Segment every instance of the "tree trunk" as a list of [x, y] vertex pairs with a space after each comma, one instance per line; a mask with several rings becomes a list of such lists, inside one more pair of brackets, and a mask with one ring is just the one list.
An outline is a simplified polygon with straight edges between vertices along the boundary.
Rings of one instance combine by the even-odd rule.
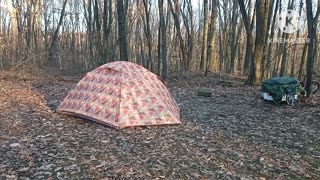
[[[271, 68], [271, 63], [272, 63], [271, 61], [273, 45], [272, 43], [269, 43], [269, 45], [266, 56], [266, 65], [263, 70], [263, 74], [265, 74], [267, 78], [271, 76], [271, 72], [270, 74]], [[276, 22], [277, 12], [279, 8], [279, 0], [277, 0], [275, 5], [275, 9], [274, 11], [272, 23], [271, 27], [271, 31], [270, 38], [274, 38], [275, 32], [276, 26], [275, 28]]]
[[144, 30], [147, 42], [148, 49], [148, 53], [147, 68], [152, 71], [153, 71], [152, 51], [152, 40], [150, 26], [150, 9], [149, 5], [150, 1], [148, 0], [143, 0], [145, 14], [144, 25]]
[[302, 79], [302, 77], [304, 73], [304, 69], [307, 56], [308, 43], [307, 45], [307, 42], [304, 46], [301, 58], [301, 60], [299, 68], [298, 79]]
[[[60, 28], [62, 24], [65, 13], [66, 6], [67, 2], [67, 0], [64, 0], [62, 10], [61, 12], [59, 21], [56, 29], [52, 38], [51, 44], [49, 52], [49, 63], [53, 65], [57, 65], [59, 59], [58, 58], [58, 40], [58, 35]], [[61, 67], [61, 62], [60, 64], [60, 69]]]
[[239, 35], [241, 31], [242, 23], [239, 27], [238, 25], [238, 33], [237, 30], [238, 12], [238, 4], [234, 2], [232, 13], [231, 22], [231, 29], [230, 34], [231, 32], [230, 45], [229, 44], [231, 53], [230, 59], [230, 63], [228, 67], [228, 73], [234, 74], [235, 66], [235, 61], [238, 45]]
[[[293, 56], [292, 60], [291, 69], [290, 76], [293, 77], [295, 76], [295, 71], [296, 67], [295, 65], [297, 57], [297, 53], [298, 49], [296, 44], [293, 49]], [[300, 0], [299, 13], [300, 17], [302, 12], [303, 6], [303, 0]], [[300, 30], [298, 30], [296, 36], [297, 39], [300, 38]]]
[[[288, 44], [286, 41], [282, 46], [282, 52], [281, 65], [280, 72], [279, 76], [282, 77], [286, 75], [287, 63], [287, 54]], [[284, 32], [282, 37], [286, 40], [287, 40], [289, 36], [288, 34], [284, 34]]]
[[253, 26], [253, 19], [250, 24], [250, 19], [248, 15], [249, 14], [250, 14], [250, 2], [252, 1], [249, 1], [249, 13], [246, 12], [245, 6], [243, 0], [238, 0], [239, 5], [246, 31], [247, 42], [246, 45], [245, 64], [245, 66], [244, 67], [246, 72], [249, 67], [248, 84], [249, 84], [253, 85], [254, 83], [255, 76], [254, 67], [254, 62], [252, 56], [254, 55], [252, 54], [253, 44], [252, 32]]
[[308, 0], [306, 0], [307, 17], [308, 31], [308, 37], [310, 40], [310, 42], [308, 46], [307, 63], [307, 81], [306, 85], [307, 97], [310, 97], [312, 88], [312, 80], [314, 60], [314, 53], [317, 45], [316, 44], [316, 33], [317, 23], [320, 12], [320, 0], [318, 0], [318, 5], [316, 15], [317, 16], [313, 17], [312, 6], [312, 1]]
[[187, 40], [186, 46], [187, 50], [186, 53], [187, 53], [186, 57], [188, 58], [184, 61], [184, 68], [185, 66], [186, 70], [190, 70], [192, 68], [190, 67], [193, 55], [193, 36], [194, 32], [193, 31], [194, 27], [193, 22], [193, 13], [191, 0], [184, 0], [184, 3], [183, 10], [187, 4], [187, 9], [188, 17], [185, 12], [181, 10], [182, 14], [183, 21], [185, 26], [185, 36]]
[[120, 60], [127, 61], [128, 61], [128, 48], [126, 34], [126, 20], [125, 13], [124, 9], [123, 0], [117, 0], [117, 5], [118, 23], [118, 28], [119, 42]]
[[105, 0], [104, 3], [103, 21], [104, 37], [104, 51], [106, 51], [102, 54], [104, 54], [104, 58], [103, 56], [105, 62], [109, 62], [110, 55], [110, 51], [109, 49], [110, 45], [109, 38], [111, 31], [111, 26], [113, 21], [112, 14], [112, 0]]
[[95, 38], [95, 44], [97, 52], [97, 53], [95, 57], [96, 61], [95, 64], [101, 65], [104, 64], [103, 55], [103, 48], [101, 42], [101, 27], [99, 11], [99, 7], [98, 0], [94, 0], [94, 20], [96, 29]]
[[260, 85], [262, 81], [263, 58], [264, 51], [266, 46], [266, 40], [268, 36], [267, 29], [268, 25], [267, 23], [269, 15], [268, 15], [271, 2], [268, 2], [268, 0], [257, 0], [256, 3], [256, 33], [255, 48], [253, 57], [254, 59], [255, 79], [255, 83], [256, 85]]
[[210, 29], [209, 40], [208, 49], [208, 53], [206, 62], [205, 75], [208, 75], [209, 69], [211, 68], [212, 64], [213, 60], [214, 62], [214, 57], [215, 41], [216, 25], [216, 21], [218, 13], [218, 0], [212, 0], [212, 9], [211, 16]]
[[[239, 1], [238, 1], [243, 21], [245, 26], [247, 43], [246, 44], [246, 49], [244, 62], [243, 71], [246, 74], [250, 73], [250, 69], [251, 59], [253, 50], [253, 40], [252, 35], [253, 23], [255, 15], [252, 16], [252, 20], [250, 16], [252, 12], [252, 8], [251, 4], [252, 4], [251, 0], [249, 0], [248, 5], [248, 12], [247, 14], [245, 7], [244, 2], [245, 1], [241, 0]], [[248, 81], [251, 85], [252, 80], [253, 82], [252, 76], [249, 75], [248, 80]]]
[[200, 69], [201, 71], [205, 71], [206, 66], [207, 62], [206, 63], [207, 59], [208, 41], [208, 0], [204, 0], [203, 6], [204, 10], [203, 19], [204, 24], [203, 27], [203, 36], [202, 47], [201, 54]]
[[180, 62], [180, 72], [182, 72], [186, 71], [186, 69], [184, 61], [186, 61], [187, 57], [186, 55], [186, 51], [183, 38], [182, 36], [180, 23], [179, 12], [180, 11], [179, 6], [179, 1], [174, 1], [175, 7], [173, 7], [172, 2], [172, 0], [168, 0], [168, 1], [172, 15], [173, 15], [174, 23], [177, 33], [177, 34], [179, 41], [181, 54], [182, 58], [182, 62]]
[[7, 6], [11, 19], [11, 29], [12, 35], [10, 51], [11, 55], [10, 59], [11, 61], [11, 66], [14, 66], [16, 64], [17, 60], [16, 61], [17, 57], [18, 33], [18, 25], [16, 13], [16, 9], [13, 6], [12, 0], [7, 0]]
[[159, 15], [160, 21], [161, 45], [161, 49], [162, 67], [162, 73], [161, 73], [163, 81], [164, 80], [166, 80], [168, 75], [167, 68], [167, 36], [166, 29], [167, 27], [165, 23], [164, 15], [163, 10], [163, 6], [164, 0], [158, 0], [159, 6]]

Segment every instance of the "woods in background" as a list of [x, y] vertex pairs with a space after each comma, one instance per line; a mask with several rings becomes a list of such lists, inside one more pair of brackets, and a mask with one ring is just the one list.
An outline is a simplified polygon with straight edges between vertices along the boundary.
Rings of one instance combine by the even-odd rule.
[[[307, 73], [310, 84], [312, 76], [312, 72], [320, 70], [318, 34], [319, 28], [320, 0], [315, 1], [303, 0], [241, 0], [237, 1], [229, 0], [113, 0], [0, 0], [0, 69], [17, 69], [25, 67], [55, 66], [62, 69], [90, 69], [105, 63], [116, 60], [127, 60], [141, 64], [166, 79], [169, 72], [185, 72], [192, 71], [224, 73], [240, 75], [248, 75], [248, 84], [260, 84], [262, 79], [277, 76], [295, 76], [300, 78]], [[301, 28], [293, 33], [285, 33], [278, 28], [279, 14], [287, 9], [291, 9], [306, 15]], [[292, 39], [307, 39], [311, 42], [292, 41]]]

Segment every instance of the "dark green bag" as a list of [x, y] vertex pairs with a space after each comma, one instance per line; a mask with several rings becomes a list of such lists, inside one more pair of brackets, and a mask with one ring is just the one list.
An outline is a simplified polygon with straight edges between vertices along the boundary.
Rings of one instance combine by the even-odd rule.
[[270, 93], [272, 97], [274, 102], [277, 104], [281, 103], [282, 97], [287, 94], [290, 95], [296, 95], [299, 90], [300, 92], [300, 83], [297, 79], [288, 77], [276, 77], [274, 78], [268, 79], [263, 81], [262, 84], [262, 92]]

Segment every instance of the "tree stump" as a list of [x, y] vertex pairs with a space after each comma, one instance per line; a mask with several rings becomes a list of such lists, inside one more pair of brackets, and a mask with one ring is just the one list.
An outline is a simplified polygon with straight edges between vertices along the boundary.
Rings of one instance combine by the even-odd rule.
[[211, 97], [212, 96], [212, 92], [211, 89], [207, 88], [201, 88], [197, 90], [197, 95], [200, 96], [207, 97]]

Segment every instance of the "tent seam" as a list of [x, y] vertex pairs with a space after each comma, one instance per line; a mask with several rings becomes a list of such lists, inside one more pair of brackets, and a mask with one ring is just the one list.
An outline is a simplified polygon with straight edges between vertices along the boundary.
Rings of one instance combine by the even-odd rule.
[[121, 117], [120, 119], [121, 114], [120, 110], [121, 112], [121, 102], [122, 96], [121, 98], [122, 88], [122, 80], [123, 72], [122, 67], [120, 73], [121, 73], [120, 76], [120, 80], [119, 87], [120, 85], [119, 89], [120, 93], [119, 91], [119, 102], [118, 111], [116, 115], [119, 115], [117, 116], [118, 120], [118, 126], [120, 130], [122, 127], [120, 127], [120, 121]]

